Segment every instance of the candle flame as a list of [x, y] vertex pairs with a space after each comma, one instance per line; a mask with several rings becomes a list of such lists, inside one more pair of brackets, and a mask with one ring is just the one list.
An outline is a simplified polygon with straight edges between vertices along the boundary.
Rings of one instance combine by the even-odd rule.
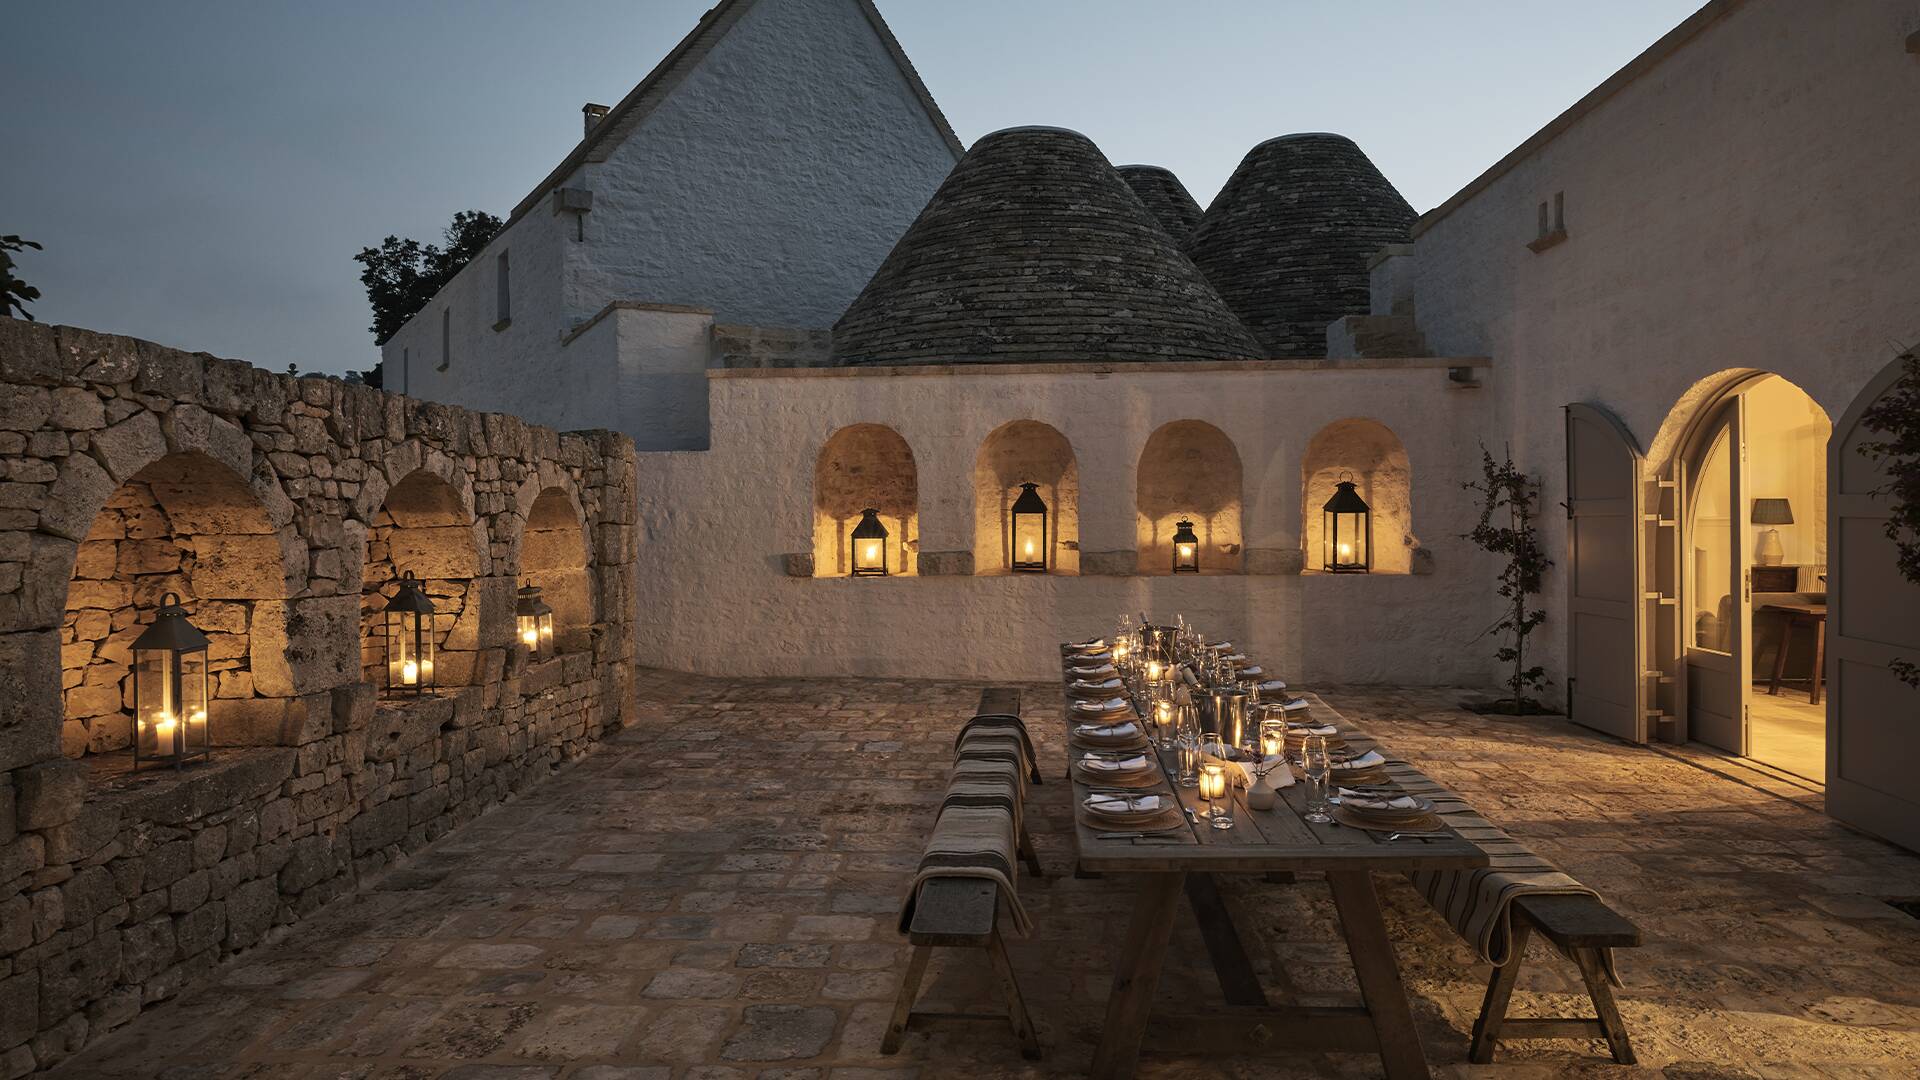
[[402, 682], [407, 685], [415, 685], [418, 681], [420, 672], [418, 662], [411, 660], [407, 660], [402, 663]]
[[881, 545], [878, 540], [864, 542], [862, 549], [862, 561], [868, 563], [878, 563], [881, 558]]

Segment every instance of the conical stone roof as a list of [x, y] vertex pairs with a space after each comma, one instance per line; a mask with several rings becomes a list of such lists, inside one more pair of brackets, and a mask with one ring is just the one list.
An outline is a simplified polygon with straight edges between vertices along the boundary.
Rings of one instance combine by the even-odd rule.
[[1186, 251], [1273, 357], [1323, 356], [1327, 324], [1345, 315], [1366, 313], [1370, 305], [1366, 261], [1384, 245], [1406, 242], [1416, 216], [1411, 207], [1353, 141], [1330, 133], [1286, 135], [1255, 146], [1246, 156], [1186, 241]]
[[1116, 362], [1263, 358], [1261, 347], [1093, 143], [1079, 133], [1053, 128], [1014, 128], [981, 137], [960, 161], [834, 328], [834, 359], [849, 366], [931, 363]]
[[1163, 167], [1148, 165], [1125, 165], [1116, 169], [1147, 208], [1176, 241], [1184, 242], [1204, 214], [1201, 207], [1173, 172]]

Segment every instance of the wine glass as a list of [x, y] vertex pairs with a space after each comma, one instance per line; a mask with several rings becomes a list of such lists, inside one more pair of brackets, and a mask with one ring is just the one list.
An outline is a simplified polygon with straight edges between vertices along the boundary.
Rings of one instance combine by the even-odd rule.
[[1332, 820], [1329, 811], [1329, 785], [1331, 774], [1331, 763], [1325, 737], [1317, 735], [1308, 735], [1304, 740], [1302, 749], [1303, 773], [1306, 780], [1306, 821], [1326, 824]]

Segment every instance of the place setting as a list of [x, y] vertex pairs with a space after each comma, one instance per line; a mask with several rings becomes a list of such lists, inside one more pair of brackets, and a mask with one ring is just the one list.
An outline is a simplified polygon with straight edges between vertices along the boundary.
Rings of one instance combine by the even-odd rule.
[[1105, 839], [1142, 839], [1163, 834], [1177, 840], [1187, 829], [1188, 823], [1178, 799], [1170, 792], [1125, 792], [1113, 790], [1093, 790], [1080, 801], [1076, 814], [1080, 823]]
[[1333, 805], [1332, 818], [1340, 824], [1370, 831], [1411, 836], [1426, 834], [1445, 835], [1445, 831], [1431, 801], [1423, 797], [1410, 794], [1391, 786], [1342, 786], [1330, 801]]

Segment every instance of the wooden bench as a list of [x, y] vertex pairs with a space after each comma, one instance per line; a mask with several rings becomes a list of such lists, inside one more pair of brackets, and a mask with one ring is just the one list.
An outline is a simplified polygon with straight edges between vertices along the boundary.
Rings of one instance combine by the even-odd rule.
[[[1005, 1020], [1010, 1024], [1025, 1058], [1037, 1061], [1041, 1056], [1040, 1045], [996, 924], [999, 902], [999, 886], [990, 880], [953, 877], [928, 879], [921, 887], [909, 929], [909, 939], [914, 948], [881, 1048], [886, 1055], [897, 1052], [907, 1029], [914, 1022]], [[1005, 1015], [917, 1010], [912, 1009], [934, 947], [985, 948], [1007, 1002]]]
[[[1642, 943], [1639, 928], [1595, 897], [1581, 895], [1522, 896], [1512, 903], [1512, 949], [1510, 963], [1493, 971], [1473, 1033], [1469, 1060], [1477, 1065], [1491, 1062], [1499, 1038], [1604, 1038], [1614, 1059], [1619, 1064], [1634, 1064], [1636, 1060], [1607, 977], [1603, 949], [1635, 947]], [[1524, 959], [1525, 949], [1534, 931], [1541, 934], [1572, 957], [1580, 971], [1596, 1013], [1594, 1017], [1506, 1018], [1506, 1012]]]
[[[976, 719], [985, 718], [1008, 719], [1024, 724], [1020, 713], [1022, 694], [1021, 689], [1008, 687], [989, 687], [982, 691], [974, 717]], [[1036, 760], [1029, 770], [1030, 782], [1037, 785], [1044, 782]]]

